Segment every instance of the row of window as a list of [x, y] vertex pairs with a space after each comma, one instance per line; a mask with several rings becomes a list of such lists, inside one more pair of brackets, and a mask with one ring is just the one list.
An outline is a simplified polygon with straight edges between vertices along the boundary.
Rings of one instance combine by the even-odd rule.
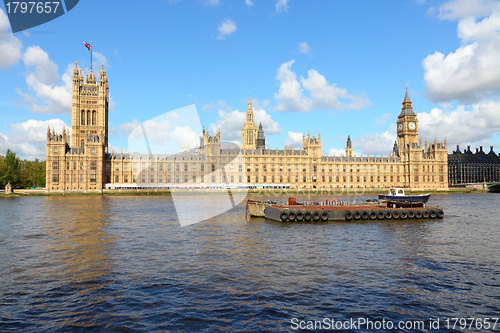
[[[76, 163], [78, 162], [66, 162], [66, 170], [79, 170], [84, 170], [84, 162]], [[90, 166], [90, 170], [94, 171], [97, 170], [97, 162], [95, 161], [90, 161], [89, 166]], [[53, 161], [52, 164], [52, 170], [59, 170], [59, 161]]]
[[449, 179], [450, 183], [455, 184], [469, 183], [488, 182], [493, 182], [500, 181], [500, 171], [498, 165], [488, 166], [486, 165], [482, 166], [467, 164], [469, 165], [449, 165]]
[[[66, 162], [66, 170], [77, 170], [78, 166], [80, 170], [84, 170], [84, 162], [80, 162], [79, 165], [75, 162]], [[97, 170], [97, 161], [90, 161], [89, 166], [91, 171]], [[53, 161], [52, 166], [52, 170], [59, 170], [59, 161]], [[205, 167], [204, 163], [199, 165], [201, 173], [205, 171]], [[162, 164], [157, 164], [157, 171], [163, 171], [163, 167]], [[115, 171], [120, 171], [120, 163], [115, 163]], [[167, 171], [172, 172], [172, 164], [167, 164]], [[180, 172], [180, 165], [175, 163], [175, 171]], [[192, 171], [197, 172], [197, 164], [192, 164]], [[150, 171], [155, 171], [155, 164], [151, 164], [149, 168]], [[188, 172], [189, 170], [188, 164], [184, 164], [184, 172]], [[123, 164], [123, 171], [128, 171], [128, 164]], [[234, 165], [229, 165], [230, 172], [234, 172]], [[211, 171], [215, 172], [215, 164], [211, 164]], [[439, 165], [439, 172], [443, 173], [444, 167]], [[109, 162], [106, 166], [106, 170], [110, 172], [110, 165]], [[241, 163], [238, 167], [238, 171], [242, 173], [242, 166]], [[137, 172], [137, 164], [133, 164], [133, 170]], [[317, 166], [313, 166], [313, 173], [317, 173]], [[283, 172], [283, 165], [278, 167], [279, 172]], [[291, 166], [287, 166], [287, 171], [291, 174]], [[295, 165], [295, 172], [299, 173], [299, 167]], [[251, 168], [249, 164], [247, 167], [247, 172], [251, 172]], [[338, 174], [340, 172], [339, 165], [335, 169]], [[303, 165], [302, 172], [306, 172], [307, 168]], [[349, 170], [351, 172], [355, 171], [352, 165]], [[255, 172], [259, 172], [258, 166], [255, 166]], [[418, 172], [418, 166], [415, 166], [414, 172]], [[275, 172], [274, 166], [271, 167], [271, 172]], [[267, 172], [267, 169], [264, 165], [263, 172]], [[366, 165], [363, 169], [366, 174], [367, 171]], [[373, 173], [373, 167], [370, 167], [370, 172]], [[355, 169], [359, 173], [360, 166]], [[342, 169], [343, 173], [346, 173], [346, 168]], [[376, 171], [380, 172], [378, 165]], [[392, 173], [393, 168], [392, 165], [390, 168]], [[397, 172], [399, 172], [399, 166], [397, 166]], [[434, 172], [434, 166], [432, 166], [432, 172]], [[326, 171], [322, 168], [322, 172]], [[332, 173], [332, 169], [330, 169], [330, 173]]]
[[[162, 163], [148, 165], [149, 171], [163, 171], [163, 165]], [[343, 165], [341, 170], [337, 165], [333, 170], [330, 165], [329, 172], [332, 173], [335, 169], [338, 174], [340, 170], [345, 173], [347, 170], [346, 165]], [[247, 164], [247, 172], [251, 172], [253, 168], [255, 172], [259, 172], [260, 169], [258, 164], [253, 166]], [[276, 166], [273, 165], [269, 168], [271, 172], [275, 172], [275, 170], [279, 170], [279, 172], [283, 172], [284, 168], [282, 165]], [[350, 166], [348, 170], [352, 172], [360, 172], [360, 166]], [[198, 164], [191, 164], [192, 171], [197, 171], [198, 167]], [[181, 171], [181, 164], [175, 164], [175, 171]], [[189, 171], [189, 164], [183, 164], [183, 171]], [[120, 163], [115, 163], [115, 171], [120, 171]], [[199, 167], [201, 172], [205, 171], [205, 164], [200, 164]], [[167, 171], [172, 171], [173, 167], [172, 164], [167, 164]], [[129, 165], [127, 164], [123, 164], [123, 171], [128, 171]], [[234, 164], [229, 164], [229, 168], [232, 173], [235, 169]], [[315, 165], [313, 165], [312, 170], [315, 174], [319, 168]], [[262, 169], [263, 173], [268, 171], [267, 165], [263, 165]], [[137, 171], [139, 166], [137, 164], [133, 164], [133, 171]], [[369, 170], [372, 174], [375, 171], [374, 166], [370, 166]], [[242, 165], [238, 164], [238, 171], [242, 173]], [[288, 165], [286, 168], [288, 172], [291, 172], [292, 166]], [[363, 172], [367, 173], [367, 165], [362, 167]], [[215, 172], [215, 164], [211, 164], [211, 170]], [[295, 172], [299, 172], [299, 165], [295, 165]], [[394, 173], [394, 167], [390, 165], [389, 171]], [[111, 166], [107, 163], [106, 167], [107, 171], [110, 171]], [[306, 166], [302, 166], [302, 172], [306, 172], [307, 168]], [[376, 166], [376, 173], [380, 172], [380, 166]], [[432, 166], [432, 171], [430, 171], [429, 165], [427, 172], [434, 172], [434, 166]], [[400, 172], [399, 166], [396, 167], [396, 172]], [[386, 166], [385, 165], [382, 171], [387, 172]], [[325, 172], [324, 166], [321, 170]], [[424, 165], [423, 171], [426, 171]]]
[[81, 125], [96, 125], [97, 113], [95, 110], [91, 112], [90, 110], [86, 111], [82, 110], [81, 113]]
[[[345, 183], [350, 182], [365, 183], [369, 180], [370, 183], [376, 182], [393, 183], [395, 182], [400, 183], [405, 178], [398, 176], [321, 176], [321, 183], [338, 183], [342, 182]], [[293, 177], [289, 176], [285, 177], [281, 176], [265, 176], [247, 176], [246, 182], [251, 183], [273, 183], [277, 182], [281, 183], [285, 182], [290, 183], [306, 183], [308, 180], [306, 176], [301, 177], [297, 176]], [[168, 175], [166, 179], [166, 183], [179, 183], [181, 182], [186, 183], [191, 182], [195, 183], [209, 181], [213, 183], [218, 181], [215, 175], [205, 177], [204, 175], [198, 176], [178, 176], [180, 175], [172, 176]], [[164, 179], [162, 175], [156, 177], [152, 175], [149, 177], [142, 175], [137, 179], [134, 175], [130, 180], [128, 175], [124, 175], [121, 179], [119, 175], [115, 175], [114, 180], [115, 183], [128, 183], [129, 181], [143, 183], [163, 183]], [[225, 183], [228, 179], [233, 184], [237, 179], [237, 182], [242, 183], [244, 177], [231, 175], [232, 176], [227, 177], [222, 174], [221, 181]], [[414, 182], [435, 182], [435, 177], [433, 176], [414, 176]], [[314, 183], [319, 182], [318, 178], [312, 176], [311, 182]], [[439, 176], [439, 181], [444, 182], [444, 176]]]
[[[156, 164], [152, 164], [147, 166], [143, 166], [141, 170], [146, 170], [146, 168], [151, 171], [163, 171], [163, 164], [160, 163]], [[204, 172], [206, 168], [205, 169], [205, 164], [191, 164], [191, 170], [194, 172], [198, 171]], [[175, 169], [172, 164], [167, 164], [167, 171], [170, 172], [174, 169], [178, 172], [182, 171], [181, 170], [181, 164], [175, 164]], [[184, 164], [182, 169], [184, 172], [188, 172], [190, 168], [188, 164]], [[138, 171], [141, 167], [137, 164], [133, 164], [132, 171]], [[216, 171], [216, 165], [211, 163], [210, 167], [206, 166], [212, 171]], [[116, 171], [120, 171], [120, 163], [115, 163], [114, 170]], [[129, 171], [129, 164], [123, 164], [123, 171]], [[234, 172], [235, 167], [232, 163], [229, 166], [229, 171]], [[110, 171], [111, 165], [106, 163], [106, 171]], [[242, 173], [242, 166], [241, 163], [238, 167], [238, 171]]]
[[[71, 175], [70, 174], [66, 174], [66, 181], [67, 183], [71, 182], [75, 183], [78, 181], [82, 184], [85, 180], [85, 175], [81, 174], [79, 175], [75, 174]], [[52, 182], [55, 183], [59, 183], [59, 174], [57, 173], [53, 173], [52, 176]], [[95, 183], [97, 178], [96, 179], [96, 174], [90, 174], [88, 179], [90, 183]]]

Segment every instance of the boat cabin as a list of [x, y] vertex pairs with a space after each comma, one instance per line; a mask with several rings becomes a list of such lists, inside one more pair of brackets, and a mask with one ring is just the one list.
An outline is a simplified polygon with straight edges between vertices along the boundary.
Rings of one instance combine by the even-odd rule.
[[388, 195], [393, 196], [405, 196], [405, 193], [403, 188], [390, 188], [389, 191]]

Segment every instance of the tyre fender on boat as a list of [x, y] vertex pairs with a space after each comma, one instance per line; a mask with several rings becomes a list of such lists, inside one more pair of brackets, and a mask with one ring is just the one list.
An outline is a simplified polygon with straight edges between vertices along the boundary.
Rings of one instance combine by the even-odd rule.
[[437, 217], [437, 213], [436, 210], [433, 209], [429, 211], [429, 216], [431, 219], [435, 219]]
[[328, 213], [325, 211], [323, 211], [320, 215], [321, 220], [325, 222], [326, 221], [328, 221], [329, 217]]
[[296, 213], [297, 215], [296, 211], [293, 210], [289, 212], [288, 216], [288, 220], [290, 221], [294, 221], [296, 217]]
[[353, 214], [354, 220], [360, 220], [361, 218], [361, 213], [359, 211], [355, 211]]
[[428, 219], [430, 215], [428, 210], [424, 210], [422, 213], [422, 217], [425, 219]]
[[413, 210], [409, 210], [407, 214], [408, 219], [414, 219], [415, 217], [415, 212]]
[[393, 215], [391, 211], [389, 210], [388, 210], [384, 211], [385, 220], [386, 219], [392, 219]]
[[304, 220], [308, 222], [311, 221], [312, 215], [313, 214], [309, 211], [305, 211], [304, 214]]
[[442, 219], [444, 216], [444, 212], [440, 207], [437, 211], [437, 217], [438, 219]]
[[345, 220], [350, 221], [353, 219], [353, 215], [351, 211], [346, 211], [345, 214]]
[[302, 211], [298, 211], [295, 217], [296, 221], [300, 221], [299, 222], [303, 220], [304, 218], [304, 212]]
[[282, 211], [280, 214], [280, 220], [283, 221], [287, 221], [289, 216], [288, 212], [286, 211]]
[[423, 215], [421, 211], [419, 210], [415, 212], [415, 218], [417, 219], [421, 219]]
[[369, 216], [368, 212], [365, 210], [361, 212], [361, 217], [363, 220], [367, 220], [369, 217]]
[[397, 220], [398, 219], [400, 218], [400, 213], [397, 211], [393, 211], [392, 214], [393, 215], [393, 219]]
[[408, 218], [408, 214], [407, 212], [403, 210], [403, 211], [400, 212], [400, 219], [406, 219]]
[[370, 211], [369, 215], [369, 219], [372, 220], [376, 220], [377, 218], [378, 217], [376, 212], [374, 211]]
[[320, 213], [317, 211], [316, 211], [312, 213], [312, 219], [317, 222], [318, 221], [320, 220]]
[[377, 213], [377, 217], [379, 220], [383, 220], [385, 218], [385, 214], [383, 210], [379, 210]]

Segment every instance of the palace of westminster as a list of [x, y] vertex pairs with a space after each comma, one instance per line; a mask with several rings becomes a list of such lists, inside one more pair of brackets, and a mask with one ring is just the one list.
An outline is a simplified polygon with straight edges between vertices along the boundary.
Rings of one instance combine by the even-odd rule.
[[418, 120], [407, 92], [402, 103], [402, 109], [397, 120], [397, 141], [387, 157], [354, 156], [350, 137], [346, 143], [345, 156], [329, 156], [322, 153], [321, 136], [303, 135], [302, 148], [285, 147], [281, 149], [266, 149], [263, 126], [256, 127], [250, 97], [241, 136], [240, 148], [225, 146], [221, 141], [220, 130], [214, 136], [203, 130], [198, 148], [171, 154], [160, 152], [144, 153], [134, 152], [117, 154], [108, 152], [108, 119], [109, 87], [106, 72], [101, 66], [98, 82], [92, 70], [85, 78], [75, 63], [72, 80], [72, 133], [63, 129], [61, 135], [48, 128], [47, 135], [46, 187], [48, 191], [100, 191], [106, 188], [127, 188], [218, 187], [274, 187], [335, 189], [340, 188], [386, 188], [394, 186], [425, 190], [448, 188], [448, 163], [447, 142], [438, 143], [436, 139], [430, 143], [418, 137]]

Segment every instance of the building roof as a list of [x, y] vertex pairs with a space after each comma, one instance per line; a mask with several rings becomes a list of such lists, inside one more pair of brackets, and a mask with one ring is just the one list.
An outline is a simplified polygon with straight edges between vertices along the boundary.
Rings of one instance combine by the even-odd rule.
[[500, 158], [493, 150], [493, 146], [490, 146], [490, 153], [484, 153], [482, 145], [480, 148], [476, 148], [476, 153], [474, 153], [470, 150], [470, 146], [463, 152], [460, 151], [459, 146], [457, 146], [457, 150], [452, 153], [453, 154], [448, 154], [448, 162], [451, 163], [496, 163], [500, 164]]

